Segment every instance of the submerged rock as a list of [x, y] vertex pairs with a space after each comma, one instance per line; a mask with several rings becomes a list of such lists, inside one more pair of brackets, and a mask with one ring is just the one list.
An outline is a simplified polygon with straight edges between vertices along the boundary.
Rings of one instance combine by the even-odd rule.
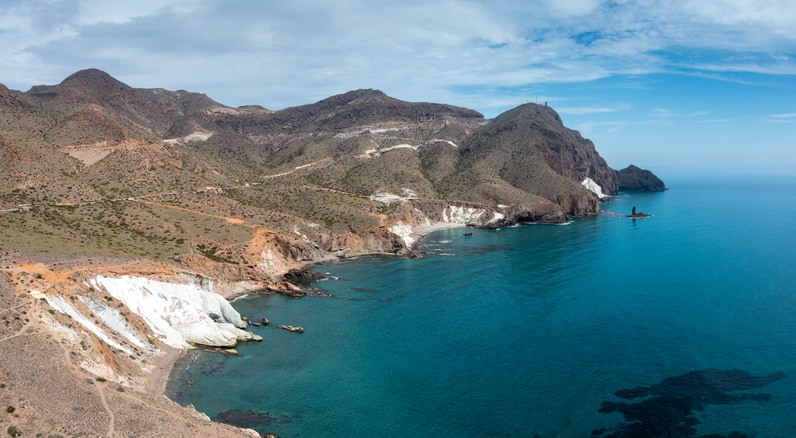
[[[598, 412], [605, 413], [619, 412], [624, 416], [626, 423], [619, 425], [614, 431], [603, 428], [595, 430], [591, 433], [592, 438], [678, 437], [698, 436], [695, 426], [701, 423], [694, 412], [703, 412], [707, 404], [723, 405], [748, 401], [768, 401], [772, 395], [760, 393], [733, 393], [762, 387], [785, 377], [785, 373], [777, 372], [767, 376], [754, 376], [744, 371], [735, 369], [729, 370], [705, 369], [667, 378], [657, 384], [647, 387], [637, 387], [616, 391], [615, 395], [623, 399], [642, 399], [635, 403], [604, 401]], [[751, 436], [735, 431], [725, 435], [703, 435], [701, 436], [738, 438]]]
[[303, 327], [299, 326], [285, 325], [279, 325], [278, 328], [292, 332], [303, 333], [304, 331]]

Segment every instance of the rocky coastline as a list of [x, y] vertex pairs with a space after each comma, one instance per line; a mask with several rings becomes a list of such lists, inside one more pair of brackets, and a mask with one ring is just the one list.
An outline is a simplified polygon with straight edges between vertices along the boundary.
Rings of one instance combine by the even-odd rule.
[[[0, 297], [5, 305], [0, 314], [6, 326], [0, 325], [0, 349], [10, 350], [15, 339], [25, 339], [32, 336], [53, 338], [56, 342], [32, 341], [46, 357], [64, 358], [58, 368], [69, 372], [62, 376], [54, 375], [41, 386], [57, 385], [64, 397], [35, 396], [25, 391], [25, 356], [5, 355], [0, 361], [0, 401], [16, 406], [14, 399], [27, 399], [25, 406], [16, 410], [18, 430], [63, 433], [84, 430], [90, 434], [114, 435], [124, 431], [112, 413], [116, 405], [110, 401], [106, 390], [97, 393], [97, 405], [93, 409], [87, 406], [61, 414], [61, 418], [50, 426], [41, 422], [51, 417], [44, 413], [56, 403], [68, 404], [88, 381], [96, 388], [99, 382], [110, 384], [124, 393], [129, 405], [142, 406], [141, 410], [130, 413], [140, 429], [165, 427], [162, 423], [143, 421], [148, 411], [166, 403], [173, 416], [190, 419], [183, 422], [196, 430], [211, 430], [208, 436], [257, 436], [252, 432], [214, 423], [190, 407], [181, 407], [163, 397], [175, 364], [194, 345], [202, 344], [230, 349], [243, 340], [259, 340], [258, 336], [240, 329], [247, 323], [236, 313], [232, 315], [224, 304], [247, 293], [283, 293], [293, 295], [306, 295], [308, 291], [294, 284], [313, 279], [308, 269], [313, 265], [339, 259], [337, 252], [318, 252], [315, 257], [282, 264], [280, 270], [272, 269], [269, 278], [278, 277], [280, 281], [267, 281], [262, 277], [241, 282], [239, 277], [209, 277], [171, 264], [141, 259], [127, 259], [31, 257], [18, 253], [4, 253], [0, 259]], [[204, 337], [179, 337], [156, 323], [155, 318], [168, 310], [171, 318], [182, 311], [190, 326], [199, 327], [200, 320], [230, 327], [220, 334], [208, 335], [207, 329], [198, 329]], [[144, 303], [160, 293], [158, 288], [195, 293], [193, 300], [205, 304], [206, 318], [187, 311], [185, 305], [169, 297], [169, 304]], [[433, 231], [466, 225], [460, 223], [428, 222], [413, 229], [418, 239]], [[344, 257], [397, 255], [378, 251], [347, 252]], [[77, 418], [93, 418], [91, 428], [74, 423]], [[200, 295], [201, 290], [221, 292], [209, 301], [210, 294]], [[301, 333], [302, 327], [285, 325], [284, 329]], [[137, 284], [147, 297], [131, 293]], [[108, 408], [102, 406], [100, 395], [105, 397]], [[81, 376], [83, 384], [76, 383], [74, 376]], [[233, 341], [227, 335], [230, 330], [235, 333]], [[87, 415], [86, 409], [91, 409], [96, 415]]]
[[[520, 222], [549, 222], [535, 217], [514, 214], [508, 217], [471, 206], [444, 209], [438, 220], [425, 219], [405, 223], [401, 234], [389, 233], [401, 240], [389, 247], [399, 249], [385, 252], [381, 243], [362, 245], [344, 252], [296, 249], [283, 237], [263, 237], [269, 233], [257, 232], [245, 247], [253, 250], [240, 252], [261, 258], [247, 261], [246, 265], [258, 264], [267, 275], [244, 277], [245, 271], [220, 271], [214, 262], [190, 257], [180, 257], [180, 261], [191, 269], [179, 268], [174, 264], [147, 260], [26, 258], [18, 253], [3, 256], [0, 262], [0, 278], [5, 279], [2, 292], [6, 299], [16, 303], [38, 327], [41, 334], [56, 334], [61, 344], [71, 345], [66, 365], [72, 374], [84, 375], [86, 380], [112, 382], [137, 400], [149, 400], [153, 397], [164, 397], [175, 364], [194, 344], [232, 349], [241, 341], [261, 340], [258, 336], [244, 330], [248, 323], [227, 303], [235, 298], [252, 293], [281, 293], [293, 296], [313, 295], [311, 291], [298, 285], [316, 279], [309, 268], [329, 261], [362, 256], [411, 256], [421, 240], [431, 232], [455, 228], [498, 228]], [[0, 379], [19, 389], [22, 384], [11, 371], [24, 365], [7, 360], [0, 362]], [[171, 401], [169, 409], [198, 421], [209, 428], [219, 427], [191, 407], [180, 407]], [[157, 321], [168, 309], [171, 322], [189, 329], [176, 335]], [[252, 431], [226, 429], [214, 432], [215, 436], [254, 436]], [[283, 325], [284, 330], [303, 333], [304, 327]], [[176, 296], [181, 294], [191, 297], [178, 306]], [[188, 312], [188, 302], [198, 303], [202, 306]], [[161, 295], [172, 304], [151, 300]], [[52, 430], [81, 430], [67, 425]], [[234, 256], [234, 249], [225, 249], [225, 255]], [[101, 316], [98, 309], [117, 316]], [[110, 416], [108, 411], [99, 408], [99, 414]], [[226, 327], [218, 333], [212, 326]], [[36, 430], [36, 421], [27, 423]], [[72, 383], [63, 387], [80, 388]], [[478, 219], [485, 215], [489, 220]], [[47, 402], [39, 400], [43, 407]]]
[[311, 104], [277, 111], [227, 107], [199, 93], [133, 88], [94, 68], [75, 73], [59, 84], [35, 86], [25, 93], [0, 87], [0, 113], [8, 176], [0, 186], [3, 250], [0, 257], [0, 402], [14, 407], [13, 426], [28, 435], [145, 436], [205, 436], [251, 436], [253, 432], [217, 425], [191, 408], [183, 408], [162, 397], [171, 370], [180, 354], [196, 344], [231, 349], [240, 341], [258, 341], [227, 301], [249, 293], [313, 294], [297, 284], [312, 279], [307, 272], [311, 264], [362, 256], [411, 257], [423, 237], [432, 231], [455, 227], [495, 229], [522, 223], [565, 223], [573, 217], [599, 214], [601, 200], [636, 181], [648, 189], [659, 186], [648, 171], [613, 171], [596, 151], [594, 144], [566, 126], [552, 107], [527, 103], [488, 121], [477, 111], [441, 104], [403, 102], [376, 90], [356, 90]]

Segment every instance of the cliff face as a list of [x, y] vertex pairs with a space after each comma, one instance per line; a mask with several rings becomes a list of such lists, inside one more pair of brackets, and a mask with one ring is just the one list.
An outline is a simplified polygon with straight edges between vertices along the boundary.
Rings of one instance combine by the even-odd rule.
[[[16, 411], [3, 419], [3, 433], [12, 426], [25, 436], [193, 436], [258, 437], [256, 433], [216, 423], [192, 408], [185, 408], [162, 396], [170, 368], [178, 353], [170, 344], [186, 346], [185, 341], [207, 340], [224, 342], [245, 332], [228, 323], [216, 323], [211, 318], [237, 320], [226, 300], [171, 274], [173, 267], [154, 264], [126, 264], [101, 265], [96, 259], [90, 264], [60, 263], [58, 268], [19, 260], [4, 259], [0, 271], [0, 315], [4, 323], [0, 325], [0, 404]], [[125, 306], [124, 299], [132, 297], [137, 282], [147, 288], [138, 290], [142, 299]], [[97, 277], [96, 272], [126, 272], [134, 277]], [[196, 295], [192, 300], [181, 300], [180, 296]], [[104, 286], [109, 279], [119, 284]], [[153, 281], [152, 276], [168, 281]]]
[[[531, 104], [526, 104], [498, 116], [465, 140], [460, 150], [463, 172], [479, 174], [496, 185], [505, 184], [526, 193], [536, 195], [558, 204], [563, 213], [576, 216], [599, 213], [599, 200], [581, 184], [587, 177], [597, 183], [605, 194], [615, 193], [618, 187], [615, 174], [596, 151], [593, 144], [580, 136], [577, 132], [564, 127], [558, 115], [550, 107]], [[461, 185], [461, 178], [450, 185]], [[451, 186], [450, 190], [460, 190]]]

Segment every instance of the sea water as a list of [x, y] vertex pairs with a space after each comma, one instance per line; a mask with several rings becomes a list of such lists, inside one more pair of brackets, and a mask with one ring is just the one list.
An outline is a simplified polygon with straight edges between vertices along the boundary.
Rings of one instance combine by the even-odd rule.
[[[796, 178], [737, 177], [667, 180], [670, 190], [657, 193], [622, 193], [605, 203], [599, 216], [579, 218], [566, 225], [525, 225], [498, 230], [451, 229], [432, 233], [421, 242], [418, 258], [362, 258], [315, 266], [330, 279], [311, 284], [330, 296], [295, 298], [278, 295], [252, 296], [234, 302], [241, 314], [257, 320], [266, 315], [273, 325], [249, 328], [264, 337], [264, 342], [239, 345], [239, 357], [201, 351], [189, 353], [176, 365], [167, 394], [181, 404], [190, 404], [214, 418], [284, 437], [444, 437], [448, 436], [563, 437], [699, 436], [709, 434], [767, 437], [796, 437]], [[303, 326], [303, 334], [276, 329], [279, 323]], [[652, 216], [641, 219], [627, 218], [633, 207]]]

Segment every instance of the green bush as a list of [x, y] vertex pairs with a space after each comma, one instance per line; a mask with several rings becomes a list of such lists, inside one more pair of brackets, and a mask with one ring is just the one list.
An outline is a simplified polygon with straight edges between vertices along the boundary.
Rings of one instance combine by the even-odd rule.
[[12, 437], [18, 437], [22, 435], [22, 432], [14, 426], [9, 426], [7, 430], [8, 435], [9, 435]]
[[9, 406], [6, 408], [6, 412], [9, 413], [13, 413], [15, 411], [15, 407], [13, 406]]

